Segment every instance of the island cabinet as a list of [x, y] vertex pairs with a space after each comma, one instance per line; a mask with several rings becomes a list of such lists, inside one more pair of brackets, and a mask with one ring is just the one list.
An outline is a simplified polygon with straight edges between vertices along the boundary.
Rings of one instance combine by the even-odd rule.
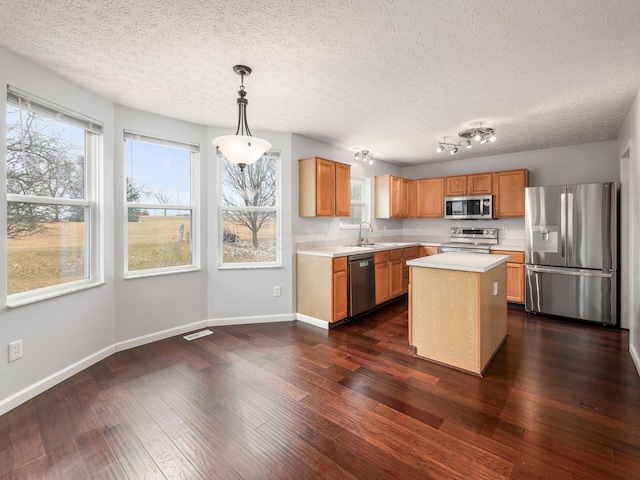
[[437, 178], [429, 178], [417, 180], [416, 190], [417, 204], [417, 216], [421, 218], [442, 218], [444, 215], [444, 204], [445, 182], [444, 176]]
[[390, 292], [390, 274], [389, 255], [389, 251], [384, 251], [382, 252], [376, 252], [374, 256], [375, 270], [375, 293], [376, 305], [378, 305], [388, 301], [391, 299]]
[[528, 185], [528, 169], [495, 172], [492, 175], [493, 193], [494, 197], [493, 208], [493, 214], [495, 218], [524, 217], [525, 211], [525, 189]]
[[344, 319], [348, 316], [348, 290], [347, 257], [339, 257], [335, 258], [311, 255], [297, 254], [296, 271], [296, 311], [301, 314], [331, 323]]
[[376, 176], [374, 180], [375, 188], [375, 218], [401, 218], [403, 215], [403, 207], [408, 208], [407, 202], [404, 198], [408, 199], [408, 190], [403, 187], [404, 179], [390, 175], [384, 175], [380, 176]]
[[507, 260], [507, 268], [506, 301], [513, 303], [524, 304], [525, 300], [525, 276], [524, 253], [517, 251], [493, 251], [490, 253], [494, 254], [509, 255], [509, 260]]
[[445, 253], [410, 261], [409, 322], [409, 343], [414, 346], [416, 355], [432, 361], [481, 376], [491, 360], [506, 338], [507, 334], [507, 304], [505, 294], [507, 256], [481, 255], [470, 253]]
[[299, 159], [299, 216], [304, 217], [326, 216], [333, 217], [347, 217], [351, 215], [350, 208], [351, 195], [350, 190], [350, 165], [340, 163], [318, 157]]

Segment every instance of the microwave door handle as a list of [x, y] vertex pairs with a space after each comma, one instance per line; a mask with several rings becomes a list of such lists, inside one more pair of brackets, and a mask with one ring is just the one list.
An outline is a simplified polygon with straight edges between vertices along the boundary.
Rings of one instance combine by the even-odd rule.
[[574, 197], [573, 193], [568, 193], [567, 210], [568, 211], [567, 218], [567, 225], [566, 223], [567, 231], [567, 255], [569, 258], [573, 257], [574, 246], [573, 223], [573, 197]]
[[566, 239], [565, 235], [566, 223], [566, 195], [564, 192], [561, 196], [561, 255], [564, 259], [565, 255], [565, 251]]

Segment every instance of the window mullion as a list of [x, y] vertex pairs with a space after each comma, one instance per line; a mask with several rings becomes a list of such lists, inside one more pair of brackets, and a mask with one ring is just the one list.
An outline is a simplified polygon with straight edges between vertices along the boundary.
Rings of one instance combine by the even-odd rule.
[[26, 203], [31, 203], [51, 205], [80, 206], [90, 206], [92, 202], [85, 199], [76, 199], [62, 198], [46, 197], [27, 195], [11, 194], [7, 194], [7, 202]]

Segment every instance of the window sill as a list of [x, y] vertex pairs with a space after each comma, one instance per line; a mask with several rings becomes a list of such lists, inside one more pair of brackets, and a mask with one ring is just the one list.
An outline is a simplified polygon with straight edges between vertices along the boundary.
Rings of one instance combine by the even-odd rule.
[[182, 268], [182, 267], [171, 270], [168, 269], [148, 270], [137, 272], [129, 272], [124, 274], [124, 280], [129, 280], [169, 275], [184, 273], [189, 273], [201, 271], [200, 267], [189, 266]]
[[64, 288], [60, 287], [48, 287], [46, 291], [36, 291], [14, 294], [7, 297], [7, 308], [14, 308], [54, 298], [106, 285], [106, 282], [102, 281], [83, 281], [67, 285]]
[[272, 269], [283, 268], [282, 263], [274, 263], [272, 264], [254, 264], [256, 265], [248, 264], [230, 264], [218, 265], [217, 268], [219, 270], [235, 270], [248, 269], [246, 270], [255, 269]]

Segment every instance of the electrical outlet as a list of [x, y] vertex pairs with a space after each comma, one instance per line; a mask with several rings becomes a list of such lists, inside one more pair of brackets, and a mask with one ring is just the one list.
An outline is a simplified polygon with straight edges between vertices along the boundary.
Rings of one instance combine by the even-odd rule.
[[21, 339], [10, 343], [8, 347], [9, 355], [9, 363], [19, 359], [23, 356], [23, 348], [22, 341]]
[[281, 296], [281, 286], [274, 286], [274, 297], [277, 297]]
[[508, 233], [509, 229], [507, 225], [503, 225], [501, 228], [502, 232], [504, 233]]

